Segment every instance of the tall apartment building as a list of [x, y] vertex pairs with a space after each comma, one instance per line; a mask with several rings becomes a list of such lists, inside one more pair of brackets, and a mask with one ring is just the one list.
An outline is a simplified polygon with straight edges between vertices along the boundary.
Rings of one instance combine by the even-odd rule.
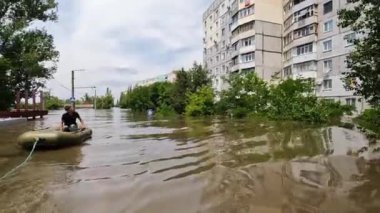
[[204, 56], [204, 65], [208, 68], [210, 76], [212, 80], [214, 90], [219, 92], [223, 89], [224, 85], [223, 78], [230, 72], [229, 61], [229, 53], [230, 37], [231, 33], [229, 29], [229, 25], [231, 21], [231, 9], [236, 2], [237, 1], [225, 0], [215, 0], [212, 4], [204, 14], [203, 16], [204, 32], [204, 36], [203, 40], [204, 44], [204, 48], [203, 52]]
[[252, 71], [256, 73], [265, 80], [270, 81], [273, 75], [281, 75], [282, 65], [282, 0], [215, 0], [203, 16], [204, 30], [204, 63], [209, 70], [213, 83], [214, 88], [218, 93], [227, 87], [224, 78], [233, 72], [239, 73]]
[[324, 99], [339, 101], [356, 107], [358, 112], [361, 112], [367, 105], [362, 97], [354, 96], [353, 91], [347, 91], [342, 80], [343, 72], [348, 71], [346, 67], [346, 57], [353, 49], [353, 41], [357, 35], [349, 29], [342, 28], [338, 26], [338, 16], [337, 12], [342, 9], [350, 6], [352, 0], [284, 0], [284, 21], [283, 42], [284, 46], [283, 51], [283, 77], [296, 79], [309, 78], [315, 79], [316, 85], [316, 95]]

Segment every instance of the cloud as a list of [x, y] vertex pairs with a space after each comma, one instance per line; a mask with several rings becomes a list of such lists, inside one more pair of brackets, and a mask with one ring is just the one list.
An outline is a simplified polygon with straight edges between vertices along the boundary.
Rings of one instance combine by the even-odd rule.
[[57, 48], [61, 53], [58, 71], [55, 75], [55, 80], [49, 82], [48, 87], [52, 89], [54, 94], [67, 99], [71, 92], [64, 88], [60, 84], [69, 87], [71, 80], [71, 69], [86, 69], [86, 72], [76, 72], [76, 85], [89, 86], [110, 87], [114, 92], [116, 96], [133, 82], [163, 74], [182, 67], [189, 67], [195, 60], [202, 62], [202, 15], [212, 0], [197, 0], [188, 1], [180, 0], [146, 0], [142, 1], [120, 0], [59, 0], [58, 23], [49, 23], [46, 28], [54, 35]]

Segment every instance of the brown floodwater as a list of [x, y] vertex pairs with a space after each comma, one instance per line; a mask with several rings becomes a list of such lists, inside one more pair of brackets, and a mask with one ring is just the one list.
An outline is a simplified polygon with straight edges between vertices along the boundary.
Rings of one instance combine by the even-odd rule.
[[[126, 110], [115, 109], [111, 110], [83, 110], [79, 111], [90, 128], [94, 131], [93, 138], [84, 145], [55, 151], [35, 152], [29, 162], [15, 173], [0, 182], [0, 212], [152, 212], [156, 213], [235, 212], [284, 213], [355, 212], [376, 213], [380, 212], [380, 164], [375, 162], [380, 157], [379, 150], [376, 145], [368, 146], [368, 142], [363, 135], [357, 132], [337, 127], [318, 127], [289, 122], [267, 122], [250, 120], [188, 119], [157, 120], [144, 116], [133, 115]], [[0, 177], [27, 158], [28, 152], [21, 150], [15, 142], [18, 135], [28, 130], [45, 128], [58, 125], [61, 112], [52, 112], [44, 119], [16, 125], [0, 129]]]

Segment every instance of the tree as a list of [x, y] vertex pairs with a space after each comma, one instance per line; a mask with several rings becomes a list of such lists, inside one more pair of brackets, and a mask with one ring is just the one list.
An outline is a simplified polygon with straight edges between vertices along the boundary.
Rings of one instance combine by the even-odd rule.
[[0, 70], [1, 95], [13, 97], [1, 100], [0, 109], [7, 109], [11, 104], [14, 99], [14, 95], [16, 91], [27, 92], [31, 94], [30, 90], [35, 90], [45, 85], [44, 80], [52, 77], [52, 74], [55, 72], [58, 53], [55, 49], [53, 42], [53, 37], [44, 30], [29, 27], [36, 21], [53, 21], [57, 19], [55, 10], [57, 6], [56, 0], [2, 0], [0, 3]]
[[205, 86], [211, 86], [211, 81], [207, 74], [207, 70], [202, 67], [195, 62], [190, 70], [186, 71], [183, 69], [177, 72], [177, 76], [175, 84], [173, 94], [174, 92], [174, 102], [173, 106], [175, 110], [178, 114], [184, 114], [186, 106], [188, 102], [188, 93], [195, 93], [200, 89]]
[[52, 96], [49, 92], [45, 92], [44, 94], [45, 100], [45, 107], [49, 110], [55, 110], [62, 109], [64, 105], [64, 101], [55, 96]]
[[96, 105], [97, 109], [109, 109], [113, 107], [114, 105], [114, 98], [113, 98], [111, 90], [108, 88], [107, 88], [105, 96], [97, 97]]
[[214, 97], [213, 89], [209, 86], [205, 86], [201, 88], [200, 88], [197, 92], [188, 94], [189, 102], [187, 106], [186, 107], [186, 115], [193, 116], [205, 116], [214, 114], [214, 101], [215, 95]]
[[339, 11], [340, 26], [345, 27], [350, 27], [358, 35], [363, 35], [362, 38], [357, 38], [354, 40], [355, 48], [353, 52], [347, 57], [347, 64], [351, 71], [346, 73], [345, 74], [347, 88], [354, 90], [357, 95], [363, 95], [372, 105], [379, 106], [380, 100], [380, 0], [352, 0], [353, 3], [353, 7]]

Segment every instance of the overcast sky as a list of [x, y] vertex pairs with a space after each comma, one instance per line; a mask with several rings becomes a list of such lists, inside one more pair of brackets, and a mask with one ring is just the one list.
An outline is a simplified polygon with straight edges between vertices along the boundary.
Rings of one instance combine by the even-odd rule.
[[[86, 72], [76, 72], [76, 86], [98, 86], [97, 92], [104, 95], [106, 87], [110, 87], [118, 98], [120, 91], [124, 90], [133, 82], [167, 73], [182, 67], [189, 67], [195, 61], [202, 62], [202, 14], [213, 0], [88, 0], [59, 0], [58, 23], [48, 23], [46, 29], [54, 35], [56, 46], [60, 53], [60, 59], [57, 72], [54, 76], [56, 80], [49, 81], [48, 86], [52, 93], [62, 98], [69, 98], [72, 93], [67, 89], [71, 84], [71, 69], [86, 69]], [[77, 97], [87, 92], [91, 93], [91, 90], [78, 90]]]

